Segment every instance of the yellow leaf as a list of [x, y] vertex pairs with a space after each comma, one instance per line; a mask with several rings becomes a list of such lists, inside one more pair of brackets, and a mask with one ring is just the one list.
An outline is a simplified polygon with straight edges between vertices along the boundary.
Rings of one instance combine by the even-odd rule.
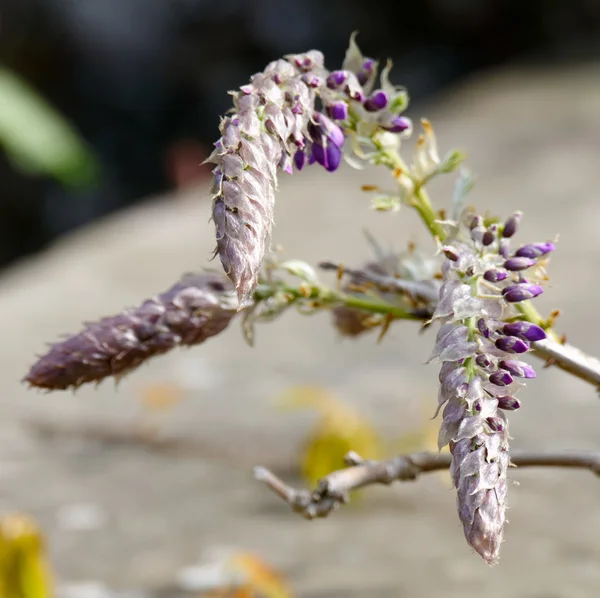
[[245, 580], [244, 584], [235, 591], [234, 598], [250, 598], [254, 597], [267, 598], [292, 598], [292, 594], [283, 577], [262, 560], [256, 556], [248, 553], [239, 553], [232, 556], [230, 560], [230, 566], [233, 570], [242, 574]]
[[375, 430], [357, 410], [339, 400], [333, 393], [320, 387], [300, 386], [289, 389], [280, 395], [278, 404], [286, 408], [308, 408], [316, 410], [319, 415], [318, 421], [306, 440], [301, 459], [301, 468], [303, 476], [311, 487], [316, 485], [321, 478], [336, 470], [344, 467], [344, 458], [348, 452], [354, 451], [362, 457], [369, 459], [379, 459], [383, 453], [381, 439]]
[[52, 576], [46, 557], [43, 537], [33, 521], [24, 515], [15, 514], [0, 518], [0, 597], [5, 598], [49, 598], [53, 597]]

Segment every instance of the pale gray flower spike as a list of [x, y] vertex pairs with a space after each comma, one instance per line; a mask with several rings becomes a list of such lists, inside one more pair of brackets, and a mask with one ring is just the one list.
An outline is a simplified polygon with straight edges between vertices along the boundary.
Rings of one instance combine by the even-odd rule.
[[[280, 169], [291, 174], [294, 168], [301, 170], [308, 164], [318, 163], [329, 172], [336, 171], [341, 163], [346, 134], [353, 136], [352, 151], [357, 151], [356, 135], [364, 140], [384, 133], [398, 138], [408, 136], [412, 127], [410, 120], [400, 115], [408, 101], [405, 91], [390, 84], [388, 80], [390, 65], [381, 73], [380, 82], [381, 88], [370, 93], [378, 77], [378, 62], [361, 54], [353, 36], [342, 70], [330, 72], [325, 69], [323, 55], [317, 51], [288, 56], [269, 64], [264, 71], [253, 76], [249, 84], [232, 93], [234, 104], [233, 114], [223, 119], [220, 126], [221, 135], [208, 161], [215, 163], [213, 183], [213, 218], [216, 228], [217, 252], [227, 274], [234, 284], [241, 304], [248, 299], [256, 286], [267, 240], [273, 225], [274, 195]], [[318, 112], [314, 105], [318, 96], [323, 109]]]
[[464, 215], [454, 227], [452, 237], [442, 249], [446, 257], [439, 303], [433, 319], [440, 319], [442, 323], [430, 361], [441, 361], [439, 400], [438, 411], [444, 407], [438, 442], [440, 448], [448, 444], [452, 455], [451, 473], [457, 492], [458, 513], [468, 542], [489, 565], [497, 562], [504, 529], [507, 491], [507, 472], [510, 462], [506, 412], [520, 408], [520, 402], [513, 396], [521, 385], [516, 379], [536, 377], [533, 368], [524, 362], [514, 359], [515, 355], [529, 351], [530, 342], [544, 339], [546, 335], [542, 328], [524, 321], [514, 321], [519, 316], [514, 304], [542, 293], [539, 283], [545, 280], [545, 272], [537, 260], [555, 249], [552, 243], [525, 245], [511, 255], [507, 255], [507, 241], [516, 231], [518, 218], [510, 218], [502, 228], [494, 225], [485, 228], [482, 217]]

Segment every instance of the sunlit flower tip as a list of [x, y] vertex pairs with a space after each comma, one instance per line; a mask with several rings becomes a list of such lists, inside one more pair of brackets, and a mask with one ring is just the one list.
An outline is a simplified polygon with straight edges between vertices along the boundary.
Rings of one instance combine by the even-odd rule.
[[505, 370], [514, 376], [518, 377], [529, 378], [535, 378], [536, 376], [535, 370], [528, 364], [524, 362], [517, 360], [501, 360], [498, 365], [501, 369]]
[[529, 268], [536, 265], [537, 261], [535, 259], [526, 257], [513, 257], [515, 258], [510, 258], [504, 262], [503, 266], [506, 270], [513, 271], [521, 271]]
[[481, 335], [485, 337], [485, 338], [489, 338], [491, 332], [489, 328], [485, 319], [484, 318], [480, 318], [477, 322], [477, 327]]
[[383, 128], [388, 131], [394, 133], [402, 133], [407, 131], [411, 129], [412, 123], [410, 119], [406, 117], [400, 116], [393, 119], [386, 125]]
[[450, 246], [443, 246], [441, 249], [447, 259], [451, 261], [456, 262], [458, 261], [460, 256], [459, 255], [457, 251], [457, 250]]
[[505, 426], [505, 422], [502, 418], [498, 417], [491, 416], [491, 417], [486, 418], [486, 422], [492, 431], [496, 432], [500, 432], [504, 430]]
[[481, 353], [476, 356], [475, 361], [478, 366], [482, 368], [486, 369], [490, 367], [492, 363], [488, 356], [485, 354]]
[[302, 170], [306, 164], [308, 159], [307, 155], [305, 151], [301, 149], [298, 149], [294, 156], [294, 163], [298, 171]]
[[515, 257], [535, 258], [539, 257], [555, 250], [557, 248], [553, 242], [547, 242], [545, 243], [535, 243], [526, 245], [518, 249], [515, 253]]
[[502, 233], [503, 237], [508, 238], [512, 237], [516, 233], [522, 216], [522, 212], [515, 212], [512, 216], [507, 219], [504, 225]]
[[508, 277], [508, 273], [502, 270], [493, 269], [489, 269], [484, 273], [483, 277], [486, 281], [494, 283], [499, 282], [504, 280]]
[[348, 81], [349, 73], [345, 71], [332, 71], [328, 76], [326, 80], [326, 84], [328, 88], [333, 89], [338, 89], [344, 85]]
[[385, 108], [386, 108], [389, 103], [389, 99], [388, 94], [381, 90], [377, 90], [370, 95], [364, 103], [364, 107], [367, 111], [372, 112], [376, 112]]
[[505, 300], [510, 303], [516, 303], [532, 299], [543, 293], [543, 290], [541, 286], [535, 284], [525, 283], [514, 285], [512, 285], [503, 289], [502, 294]]
[[344, 101], [339, 101], [328, 105], [326, 107], [329, 117], [333, 119], [333, 120], [344, 121], [348, 118], [348, 105]]
[[531, 323], [523, 321], [518, 321], [516, 322], [508, 323], [504, 325], [502, 330], [504, 334], [518, 337], [530, 341], [538, 341], [546, 339], [546, 333], [541, 327]]
[[525, 341], [515, 336], [504, 336], [506, 337], [501, 337], [495, 341], [495, 345], [498, 349], [507, 353], [521, 354], [526, 352], [530, 349], [530, 345]]
[[319, 142], [315, 141], [312, 146], [312, 151], [311, 155], [312, 161], [315, 161], [324, 167], [329, 172], [334, 172], [339, 166], [341, 162], [342, 154], [341, 148], [332, 143], [327, 143], [325, 147]]
[[489, 381], [493, 384], [497, 386], [507, 386], [513, 383], [513, 378], [509, 372], [505, 370], [500, 370], [493, 373], [489, 376]]
[[482, 237], [482, 241], [483, 246], [488, 246], [492, 244], [496, 240], [497, 236], [497, 225], [492, 225], [486, 230]]
[[519, 409], [521, 405], [520, 401], [516, 398], [512, 396], [506, 395], [508, 396], [503, 396], [497, 397], [498, 404], [498, 408], [507, 411], [513, 411]]

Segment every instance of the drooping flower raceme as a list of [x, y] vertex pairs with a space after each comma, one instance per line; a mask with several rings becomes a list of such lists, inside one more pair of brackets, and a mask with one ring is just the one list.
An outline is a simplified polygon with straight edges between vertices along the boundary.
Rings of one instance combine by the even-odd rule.
[[[288, 56], [269, 64], [264, 71], [253, 76], [249, 84], [232, 93], [234, 106], [233, 113], [222, 120], [220, 126], [221, 135], [209, 160], [215, 164], [212, 192], [214, 197], [212, 215], [216, 227], [217, 251], [226, 272], [234, 284], [240, 300], [246, 299], [255, 288], [273, 222], [274, 198], [279, 170], [290, 173], [316, 162], [332, 173], [340, 166], [346, 135], [353, 134], [352, 151], [381, 132], [403, 135], [410, 133], [412, 123], [400, 114], [407, 106], [406, 93], [388, 83], [389, 65], [381, 74], [381, 89], [373, 90], [379, 70], [375, 61], [362, 55], [352, 38], [342, 69], [330, 72], [325, 68], [323, 55], [317, 51]], [[323, 110], [317, 110], [317, 98]]]
[[520, 214], [513, 215], [502, 227], [495, 224], [485, 227], [481, 217], [464, 214], [460, 224], [455, 223], [443, 251], [446, 256], [440, 298], [434, 317], [442, 321], [431, 360], [441, 362], [438, 412], [443, 407], [443, 417], [438, 441], [440, 448], [449, 444], [452, 455], [451, 473], [457, 492], [458, 510], [467, 541], [490, 565], [497, 561], [504, 528], [507, 490], [507, 472], [510, 462], [506, 412], [518, 409], [521, 402], [514, 396], [524, 379], [536, 377], [534, 369], [519, 358], [530, 349], [530, 343], [544, 339], [546, 335], [541, 327], [519, 319], [519, 313], [515, 306], [542, 293], [540, 282], [545, 279], [545, 256], [555, 249], [553, 242], [528, 244], [510, 253], [509, 240], [516, 231]]

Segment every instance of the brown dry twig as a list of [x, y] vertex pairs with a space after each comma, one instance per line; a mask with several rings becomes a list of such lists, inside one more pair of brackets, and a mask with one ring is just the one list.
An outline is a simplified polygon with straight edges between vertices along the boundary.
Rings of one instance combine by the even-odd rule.
[[[420, 474], [448, 469], [451, 462], [451, 455], [446, 453], [420, 452], [380, 461], [367, 461], [351, 451], [345, 458], [348, 467], [331, 473], [322, 479], [314, 490], [294, 489], [264, 467], [257, 467], [254, 471], [255, 478], [264, 484], [290, 506], [292, 510], [307, 519], [326, 517], [333, 511], [348, 502], [350, 492], [359, 488], [375, 484], [389, 485], [396, 481], [415, 481]], [[557, 453], [514, 451], [511, 456], [514, 467], [559, 467], [588, 469], [600, 477], [600, 451], [588, 451]]]

